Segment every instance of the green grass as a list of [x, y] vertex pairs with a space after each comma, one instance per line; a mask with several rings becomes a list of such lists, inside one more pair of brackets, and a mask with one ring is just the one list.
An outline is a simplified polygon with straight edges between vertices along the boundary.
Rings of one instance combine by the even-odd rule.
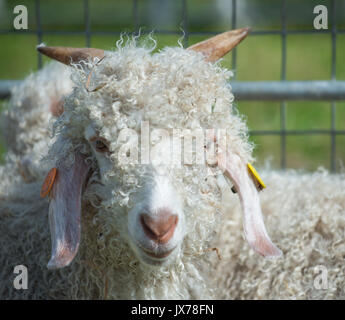
[[[278, 34], [261, 36], [250, 36], [237, 48], [237, 67], [233, 68], [231, 54], [225, 57], [222, 63], [225, 67], [234, 69], [237, 80], [244, 81], [280, 80], [282, 76], [281, 72], [282, 58], [282, 41]], [[287, 51], [286, 80], [331, 80], [331, 34], [304, 35], [288, 34], [287, 39]], [[0, 34], [0, 79], [20, 79], [37, 69], [37, 55], [35, 51], [38, 36], [18, 32], [8, 35]], [[301, 136], [286, 136], [287, 167], [313, 170], [319, 166], [330, 167], [331, 138], [327, 135], [305, 135]], [[132, 31], [134, 27], [132, 21], [132, 2], [123, 0], [115, 2], [90, 0], [90, 13], [91, 27], [93, 31]], [[85, 29], [82, 0], [65, 1], [46, 0], [41, 2], [41, 15], [44, 30], [70, 30], [81, 31]], [[331, 107], [329, 102], [300, 101], [287, 103], [287, 115], [286, 126], [287, 130], [330, 129], [331, 123]], [[235, 103], [239, 110], [247, 119], [250, 130], [280, 130], [280, 102], [257, 102], [240, 101]], [[222, 21], [214, 18], [214, 3], [209, 0], [188, 0], [189, 12], [189, 29], [195, 31], [207, 30], [220, 31], [229, 27]], [[252, 139], [257, 146], [255, 153], [260, 165], [270, 160], [273, 167], [280, 167], [280, 136], [253, 136]], [[152, 8], [147, 1], [139, 1], [138, 11], [139, 23], [146, 30], [156, 29], [179, 30], [181, 24], [175, 25], [168, 21], [161, 21], [159, 26], [152, 24], [149, 13]], [[51, 35], [43, 34], [43, 41], [50, 45], [85, 46], [85, 35]], [[336, 57], [336, 78], [345, 81], [345, 65], [344, 61], [345, 43], [345, 34], [341, 34], [337, 36]], [[114, 48], [118, 37], [110, 35], [96, 35], [91, 38], [91, 46], [107, 49]], [[345, 102], [338, 102], [336, 106], [336, 130], [345, 130]], [[336, 139], [336, 156], [338, 169], [341, 162], [345, 162], [345, 136], [338, 135]], [[180, 37], [176, 35], [157, 35], [158, 49], [167, 46], [175, 46]], [[270, 25], [263, 21], [257, 21], [256, 29], [279, 29], [281, 25]], [[36, 22], [33, 14], [29, 15], [29, 27], [35, 30]], [[202, 40], [206, 37], [191, 36], [189, 40], [190, 45]], [[29, 12], [34, 12], [34, 0], [27, 0]], [[4, 28], [11, 20], [5, 18], [0, 21], [0, 27]], [[183, 12], [179, 1], [175, 10], [178, 15]], [[305, 28], [301, 25], [287, 25], [292, 29]], [[274, 4], [273, 12], [279, 13], [279, 5]], [[7, 0], [8, 5], [19, 4], [19, 2]], [[268, 9], [273, 2], [264, 0]], [[290, 9], [298, 5], [298, 1], [293, 2]], [[0, 142], [0, 153], [4, 154], [4, 149]]]

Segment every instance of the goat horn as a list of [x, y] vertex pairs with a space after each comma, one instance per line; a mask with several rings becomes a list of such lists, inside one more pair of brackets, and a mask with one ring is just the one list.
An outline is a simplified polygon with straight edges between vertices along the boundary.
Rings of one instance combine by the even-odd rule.
[[205, 56], [207, 61], [214, 62], [221, 58], [239, 44], [250, 32], [250, 28], [243, 28], [229, 31], [222, 33], [204, 41], [195, 44], [187, 48], [188, 50], [192, 50], [203, 53]]
[[51, 47], [43, 45], [37, 46], [37, 50], [41, 53], [51, 58], [68, 65], [72, 63], [77, 63], [83, 60], [87, 60], [91, 57], [92, 58], [97, 57], [101, 60], [104, 56], [104, 50], [92, 48], [82, 48], [60, 47], [62, 46], [55, 47]]

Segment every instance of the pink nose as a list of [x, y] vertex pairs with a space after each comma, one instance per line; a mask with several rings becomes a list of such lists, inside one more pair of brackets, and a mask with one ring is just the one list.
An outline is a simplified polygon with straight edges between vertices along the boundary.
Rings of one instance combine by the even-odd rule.
[[140, 215], [140, 219], [143, 229], [145, 233], [150, 239], [155, 241], [156, 243], [163, 244], [167, 243], [172, 237], [174, 233], [178, 220], [177, 215], [173, 214], [168, 210], [164, 209], [160, 209], [154, 217], [151, 216], [145, 213]]

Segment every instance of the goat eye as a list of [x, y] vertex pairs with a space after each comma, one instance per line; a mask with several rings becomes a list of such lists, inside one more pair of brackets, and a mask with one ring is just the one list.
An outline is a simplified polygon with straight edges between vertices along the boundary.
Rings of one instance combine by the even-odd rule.
[[101, 140], [96, 140], [95, 143], [95, 149], [99, 152], [104, 152], [108, 151], [108, 148], [106, 144]]

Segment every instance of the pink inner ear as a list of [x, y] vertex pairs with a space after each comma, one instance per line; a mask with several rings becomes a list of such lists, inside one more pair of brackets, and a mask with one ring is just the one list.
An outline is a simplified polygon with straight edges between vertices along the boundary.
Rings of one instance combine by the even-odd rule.
[[52, 251], [51, 258], [48, 264], [48, 268], [54, 269], [66, 266], [73, 260], [78, 250], [80, 240], [81, 218], [81, 198], [82, 188], [91, 166], [84, 162], [86, 157], [76, 152], [74, 163], [68, 167], [63, 160], [57, 165], [58, 171], [57, 176], [51, 191], [49, 210], [49, 217], [52, 245]]
[[268, 258], [278, 257], [282, 255], [281, 251], [273, 244], [268, 235], [263, 220], [258, 193], [253, 181], [251, 179], [245, 164], [236, 154], [232, 154], [229, 152], [218, 154], [218, 164], [220, 168], [224, 173], [225, 176], [231, 179], [238, 192], [242, 206], [243, 216], [243, 222], [246, 239], [253, 249], [262, 255]]

